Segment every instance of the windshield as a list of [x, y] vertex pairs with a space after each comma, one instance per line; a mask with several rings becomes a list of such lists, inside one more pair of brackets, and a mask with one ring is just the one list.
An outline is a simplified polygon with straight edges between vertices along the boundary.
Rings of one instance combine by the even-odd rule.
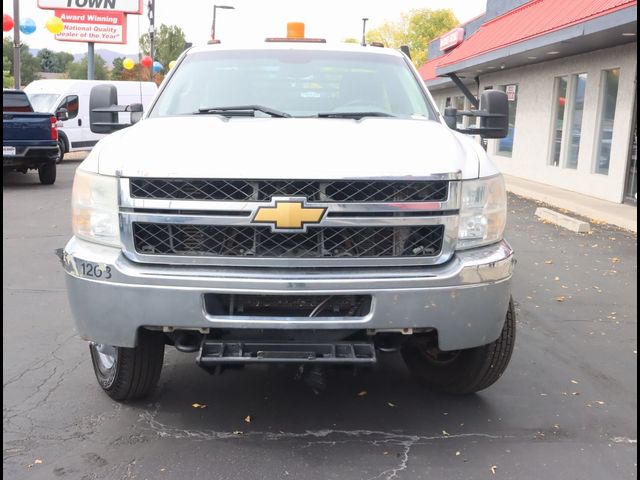
[[59, 94], [28, 94], [29, 98], [35, 112], [51, 112], [53, 109], [56, 102], [60, 96]]
[[202, 109], [238, 106], [259, 105], [293, 116], [315, 116], [319, 114], [359, 112], [381, 113], [401, 117], [436, 118], [412, 71], [401, 57], [361, 52], [315, 51], [303, 50], [238, 50], [236, 51], [202, 52], [189, 55], [182, 61], [162, 92], [150, 113], [150, 117], [193, 114]]

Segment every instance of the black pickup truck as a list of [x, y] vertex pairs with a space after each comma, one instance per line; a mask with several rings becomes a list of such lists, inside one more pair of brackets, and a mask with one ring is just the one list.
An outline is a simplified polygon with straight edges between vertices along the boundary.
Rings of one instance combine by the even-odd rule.
[[[48, 113], [34, 113], [33, 109], [26, 94], [22, 91], [3, 89], [3, 173], [13, 170], [25, 173], [30, 169], [38, 170], [40, 182], [49, 185], [54, 183], [56, 178], [56, 160], [60, 154], [58, 143], [57, 118]], [[65, 116], [63, 111], [60, 116]]]

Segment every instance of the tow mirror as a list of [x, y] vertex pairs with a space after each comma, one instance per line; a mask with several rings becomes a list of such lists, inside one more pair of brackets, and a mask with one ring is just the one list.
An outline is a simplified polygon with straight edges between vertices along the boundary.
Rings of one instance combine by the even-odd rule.
[[57, 120], [61, 121], [65, 121], [69, 119], [69, 114], [67, 109], [63, 107], [61, 107], [56, 111], [56, 115]]
[[482, 136], [486, 138], [503, 138], [507, 136], [509, 132], [509, 113], [508, 98], [506, 93], [498, 90], [487, 90], [481, 95], [480, 102], [480, 111], [486, 114], [480, 116], [480, 129], [485, 131]]
[[[136, 103], [126, 106], [122, 105], [118, 105], [117, 96], [117, 90], [115, 86], [107, 84], [93, 86], [91, 90], [89, 102], [90, 116], [90, 128], [93, 133], [108, 134], [130, 126], [140, 120], [142, 116], [143, 107], [141, 103]], [[119, 113], [124, 113], [127, 112], [131, 114], [131, 123], [119, 123]]]
[[[460, 111], [452, 107], [446, 107], [443, 118], [448, 127], [462, 133], [474, 135], [479, 135], [484, 138], [503, 138], [507, 136], [509, 131], [509, 113], [508, 98], [506, 93], [498, 90], [489, 90], [482, 93], [480, 100], [480, 106], [479, 110], [464, 110]], [[457, 116], [467, 116], [480, 118], [480, 126], [465, 129], [457, 128]]]

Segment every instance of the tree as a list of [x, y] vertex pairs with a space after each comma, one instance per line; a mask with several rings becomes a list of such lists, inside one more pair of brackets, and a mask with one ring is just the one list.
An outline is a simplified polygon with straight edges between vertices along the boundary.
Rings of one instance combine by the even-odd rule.
[[381, 42], [391, 48], [399, 48], [403, 45], [407, 45], [410, 49], [413, 62], [417, 66], [421, 66], [427, 59], [427, 49], [430, 41], [456, 27], [459, 23], [452, 10], [448, 9], [433, 10], [429, 9], [417, 9], [403, 14], [399, 22], [386, 22], [378, 28], [370, 30], [366, 35], [368, 43], [375, 42]]
[[[168, 26], [162, 23], [156, 32], [155, 39], [155, 56], [154, 60], [158, 61], [167, 69], [170, 62], [177, 59], [180, 54], [186, 49], [186, 38], [182, 29], [176, 26]], [[144, 55], [150, 55], [149, 33], [144, 33], [139, 40], [140, 48]]]
[[45, 72], [49, 72], [58, 73], [63, 71], [60, 64], [59, 59], [56, 53], [46, 48], [43, 48], [38, 52], [37, 57], [40, 63], [40, 67], [41, 71]]
[[[67, 65], [67, 67], [65, 71], [67, 78], [76, 79], [87, 79], [88, 64], [88, 60], [85, 55], [79, 62], [73, 62]], [[107, 80], [109, 77], [109, 73], [106, 67], [106, 61], [101, 56], [96, 54], [94, 58], [94, 79], [99, 80]]]
[[[22, 43], [20, 49], [21, 81], [22, 85], [26, 85], [39, 78], [38, 72], [40, 71], [40, 67], [38, 59], [29, 52], [29, 48], [26, 43]], [[13, 38], [8, 36], [3, 38], [3, 57], [7, 57], [10, 66], [9, 70], [13, 73], [13, 60], [14, 56], [13, 49]]]
[[110, 77], [113, 80], [121, 80], [123, 73], [125, 70], [123, 66], [123, 62], [126, 57], [115, 57], [112, 63], [112, 67], [113, 66], [111, 70]]
[[8, 57], [3, 56], [3, 88], [14, 88], [14, 79], [11, 75], [11, 63]]
[[67, 66], [74, 61], [74, 56], [71, 54], [67, 52], [56, 52], [55, 55], [57, 56], [60, 69], [59, 71], [62, 72], [66, 71]]
[[343, 43], [357, 44], [361, 43], [357, 39], [352, 37], [348, 37], [343, 40]]

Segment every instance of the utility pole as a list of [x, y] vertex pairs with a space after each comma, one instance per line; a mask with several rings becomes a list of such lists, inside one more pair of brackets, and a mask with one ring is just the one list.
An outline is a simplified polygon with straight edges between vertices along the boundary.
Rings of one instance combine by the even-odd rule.
[[20, 89], [21, 85], [21, 51], [20, 34], [19, 25], [20, 21], [19, 14], [19, 0], [13, 0], [14, 20], [14, 36], [13, 40], [14, 46], [13, 67], [14, 72], [14, 85], [16, 89]]
[[366, 18], [363, 18], [363, 26], [362, 41], [361, 45], [364, 46], [366, 46], [366, 22], [370, 19]]
[[95, 43], [93, 42], [88, 42], [87, 65], [87, 80], [95, 80], [95, 65], [94, 61], [95, 57], [94, 51]]
[[[154, 20], [155, 12], [155, 0], [149, 0], [148, 3], [149, 32], [149, 40], [150, 56], [153, 62], [155, 61], [155, 24]], [[150, 80], [154, 79], [153, 78], [153, 63], [152, 64], [150, 70]]]

